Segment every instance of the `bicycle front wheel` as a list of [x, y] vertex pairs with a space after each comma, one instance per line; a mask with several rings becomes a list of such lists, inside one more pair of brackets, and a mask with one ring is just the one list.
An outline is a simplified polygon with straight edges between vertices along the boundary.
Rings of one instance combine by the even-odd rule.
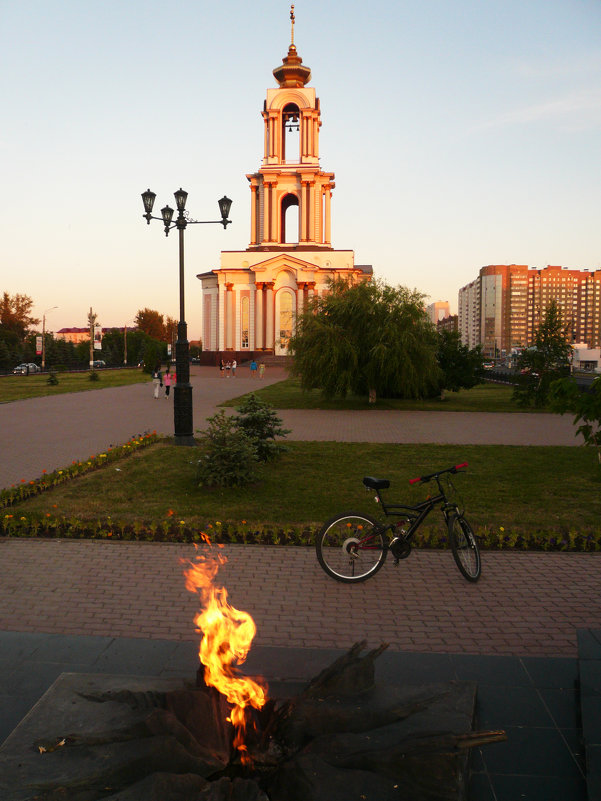
[[454, 559], [461, 573], [468, 581], [475, 582], [479, 579], [481, 572], [481, 560], [477, 540], [468, 522], [461, 515], [453, 515], [449, 521], [448, 528], [451, 547]]
[[387, 553], [387, 546], [379, 523], [369, 515], [350, 512], [333, 517], [325, 523], [317, 536], [316, 543], [317, 558], [321, 566], [328, 575], [341, 582], [351, 583], [364, 581], [375, 574], [383, 566]]

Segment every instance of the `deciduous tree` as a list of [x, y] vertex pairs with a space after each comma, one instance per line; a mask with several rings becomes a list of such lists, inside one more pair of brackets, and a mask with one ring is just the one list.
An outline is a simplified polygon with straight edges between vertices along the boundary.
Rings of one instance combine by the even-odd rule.
[[295, 332], [289, 343], [290, 352], [294, 355], [293, 373], [300, 377], [304, 389], [320, 388], [325, 397], [345, 396], [349, 393], [368, 396], [371, 402], [375, 402], [377, 396], [392, 397], [427, 397], [438, 391], [440, 376], [436, 355], [436, 332], [425, 313], [422, 293], [401, 286], [392, 287], [381, 281], [364, 282], [351, 286], [339, 278], [330, 283], [327, 293], [309, 303], [306, 311], [297, 318]]
[[481, 382], [483, 359], [480, 347], [471, 349], [462, 344], [459, 332], [443, 330], [438, 332], [437, 360], [441, 371], [441, 392], [447, 390], [456, 392], [463, 388], [468, 389]]
[[549, 401], [552, 410], [561, 414], [570, 413], [574, 415], [574, 425], [577, 425], [576, 433], [583, 437], [585, 445], [597, 448], [599, 462], [601, 463], [601, 377], [596, 378], [589, 389], [580, 389], [572, 377], [554, 381], [550, 386]]
[[165, 341], [165, 331], [164, 318], [162, 314], [155, 310], [145, 308], [138, 311], [134, 320], [137, 328], [156, 340]]
[[31, 316], [31, 312], [33, 305], [33, 301], [29, 296], [17, 293], [13, 297], [6, 292], [3, 292], [0, 302], [0, 327], [7, 332], [11, 332], [17, 336], [20, 341], [23, 341], [29, 329], [33, 326], [39, 324], [40, 320]]

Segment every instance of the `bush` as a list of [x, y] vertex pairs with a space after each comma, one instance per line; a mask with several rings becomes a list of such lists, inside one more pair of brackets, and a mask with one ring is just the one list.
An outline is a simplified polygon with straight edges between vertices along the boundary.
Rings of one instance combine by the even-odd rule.
[[275, 442], [276, 437], [284, 437], [291, 431], [282, 427], [282, 422], [270, 405], [261, 400], [253, 393], [247, 397], [237, 410], [239, 416], [235, 418], [237, 424], [254, 444], [259, 461], [265, 462], [273, 460], [280, 456], [286, 449], [285, 445]]
[[208, 429], [203, 433], [201, 446], [205, 450], [198, 462], [197, 477], [199, 486], [212, 486], [225, 487], [240, 486], [249, 482], [255, 477], [257, 462], [257, 452], [254, 444], [238, 425], [235, 417], [227, 416], [222, 409], [219, 413], [208, 419]]
[[54, 386], [59, 384], [59, 380], [54, 370], [51, 370], [48, 375], [47, 382], [50, 385]]
[[88, 379], [91, 381], [99, 381], [100, 377], [98, 373], [94, 370], [91, 370], [88, 375]]

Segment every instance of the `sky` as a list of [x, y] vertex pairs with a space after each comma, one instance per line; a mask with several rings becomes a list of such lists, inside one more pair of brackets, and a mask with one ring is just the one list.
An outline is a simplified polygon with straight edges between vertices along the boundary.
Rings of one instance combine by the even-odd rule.
[[[246, 250], [250, 237], [250, 191], [246, 175], [259, 170], [263, 153], [262, 104], [290, 42], [290, 3], [279, 0], [212, 2], [181, 0], [168, 4], [154, 0], [0, 0], [0, 291], [32, 297], [34, 317], [46, 316], [46, 330], [85, 325], [91, 307], [103, 326], [131, 325], [138, 310], [147, 307], [176, 318], [180, 315], [177, 232], [166, 238], [159, 221], [146, 226], [140, 194], [148, 187], [157, 193], [156, 209], [174, 204], [173, 194], [180, 186], [189, 192], [187, 209], [195, 220], [218, 220], [217, 200], [225, 194], [232, 198], [231, 225], [193, 225], [185, 231], [185, 298], [189, 340], [201, 337], [201, 286], [195, 276], [218, 266], [221, 250]], [[423, 292], [427, 302], [446, 299], [456, 313], [458, 291], [489, 264], [559, 265], [592, 271], [601, 267], [601, 0], [346, 0], [296, 0], [295, 44], [321, 101], [320, 166], [337, 177], [332, 200], [332, 245], [354, 251], [357, 264], [372, 264], [376, 278]]]

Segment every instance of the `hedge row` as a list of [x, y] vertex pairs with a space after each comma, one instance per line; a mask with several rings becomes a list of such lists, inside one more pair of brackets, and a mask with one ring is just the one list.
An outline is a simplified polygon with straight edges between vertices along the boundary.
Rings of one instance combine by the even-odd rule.
[[[199, 543], [210, 539], [212, 543], [310, 546], [314, 543], [320, 527], [319, 523], [300, 526], [284, 526], [272, 524], [249, 524], [245, 522], [218, 522], [205, 524], [202, 529], [189, 527], [184, 521], [151, 522], [137, 521], [130, 523], [115, 521], [109, 519], [93, 521], [47, 515], [45, 519], [30, 519], [22, 515], [7, 513], [0, 517], [0, 536], [11, 537], [90, 539], [178, 543]], [[481, 527], [475, 531], [481, 548], [489, 550], [521, 550], [569, 552], [601, 552], [601, 531], [584, 532], [573, 530], [560, 535], [546, 531], [516, 532]], [[413, 545], [419, 548], [439, 549], [448, 547], [448, 538], [442, 529], [424, 527], [414, 536]]]

